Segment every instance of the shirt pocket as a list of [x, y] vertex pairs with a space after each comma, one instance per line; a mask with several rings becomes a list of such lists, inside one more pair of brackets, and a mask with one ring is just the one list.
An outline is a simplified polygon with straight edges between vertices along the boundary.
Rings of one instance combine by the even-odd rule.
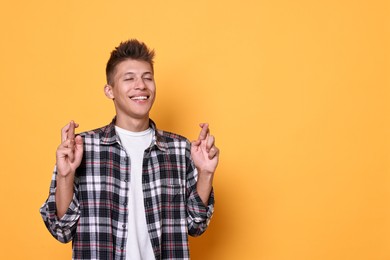
[[183, 202], [184, 198], [184, 190], [182, 186], [178, 184], [167, 184], [162, 186], [162, 192], [163, 202], [170, 203], [168, 204], [174, 203], [178, 203]]
[[166, 223], [175, 224], [180, 223], [186, 220], [186, 212], [185, 195], [183, 186], [179, 185], [174, 185], [170, 184], [162, 186], [162, 217]]

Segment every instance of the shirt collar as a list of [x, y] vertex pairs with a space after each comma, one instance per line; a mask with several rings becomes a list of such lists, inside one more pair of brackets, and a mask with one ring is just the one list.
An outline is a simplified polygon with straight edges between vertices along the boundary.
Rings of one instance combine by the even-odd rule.
[[[104, 130], [103, 129], [103, 134], [101, 138], [101, 144], [106, 145], [111, 145], [115, 143], [120, 143], [119, 138], [116, 133], [115, 128], [116, 117], [114, 117], [110, 124], [106, 126]], [[152, 146], [156, 145], [159, 150], [164, 151], [164, 152], [168, 150], [168, 145], [166, 140], [161, 131], [156, 128], [156, 125], [153, 120], [149, 119], [149, 125], [152, 129], [154, 132], [152, 143]]]

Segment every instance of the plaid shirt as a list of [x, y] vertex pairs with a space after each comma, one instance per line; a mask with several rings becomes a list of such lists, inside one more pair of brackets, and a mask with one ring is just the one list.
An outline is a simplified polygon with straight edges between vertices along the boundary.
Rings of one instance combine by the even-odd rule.
[[[52, 235], [58, 240], [64, 243], [73, 240], [73, 259], [126, 259], [126, 243], [127, 233], [132, 231], [127, 228], [128, 215], [127, 194], [129, 189], [130, 171], [130, 161], [115, 131], [115, 118], [111, 124], [98, 129], [80, 134], [84, 141], [84, 153], [82, 162], [76, 172], [75, 178], [73, 199], [65, 215], [59, 220], [56, 215], [55, 195], [56, 187], [56, 168], [52, 177], [49, 197], [40, 210], [45, 224]], [[188, 234], [196, 237], [205, 231], [211, 218], [214, 208], [214, 195], [212, 191], [207, 208], [202, 202], [196, 190], [197, 172], [190, 155], [190, 142], [183, 137], [156, 129], [154, 122], [150, 119], [150, 125], [155, 133], [151, 146], [144, 151], [142, 184], [147, 225], [149, 234], [156, 259], [189, 259]]]

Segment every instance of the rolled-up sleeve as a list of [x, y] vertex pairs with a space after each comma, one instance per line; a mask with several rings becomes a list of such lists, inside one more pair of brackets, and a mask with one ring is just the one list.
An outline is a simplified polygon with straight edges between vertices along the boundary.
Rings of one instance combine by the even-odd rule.
[[205, 232], [208, 226], [214, 211], [214, 191], [211, 192], [207, 206], [203, 203], [195, 188], [194, 188], [188, 198], [187, 204], [188, 220], [187, 218], [188, 226], [188, 231], [189, 235], [194, 236], [198, 236]]
[[78, 220], [80, 216], [80, 207], [79, 202], [76, 195], [77, 193], [77, 188], [75, 184], [73, 198], [64, 216], [60, 219], [58, 219], [57, 215], [55, 199], [56, 185], [56, 170], [54, 170], [53, 176], [51, 182], [50, 191], [49, 195], [47, 199], [40, 209], [40, 213], [47, 228], [52, 235], [59, 241], [63, 243], [66, 243], [72, 240], [74, 235]]

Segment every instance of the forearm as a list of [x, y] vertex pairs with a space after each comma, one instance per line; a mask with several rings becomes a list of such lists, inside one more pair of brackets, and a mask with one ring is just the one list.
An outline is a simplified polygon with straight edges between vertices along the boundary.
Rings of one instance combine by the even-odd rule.
[[206, 174], [199, 172], [196, 189], [198, 194], [202, 201], [205, 206], [209, 205], [208, 204], [209, 198], [212, 190], [212, 186], [214, 174]]
[[74, 192], [74, 174], [71, 174], [65, 177], [58, 175], [57, 176], [56, 180], [57, 184], [55, 196], [56, 206], [57, 211], [56, 213], [58, 218], [61, 219], [65, 214], [69, 206], [72, 201]]

